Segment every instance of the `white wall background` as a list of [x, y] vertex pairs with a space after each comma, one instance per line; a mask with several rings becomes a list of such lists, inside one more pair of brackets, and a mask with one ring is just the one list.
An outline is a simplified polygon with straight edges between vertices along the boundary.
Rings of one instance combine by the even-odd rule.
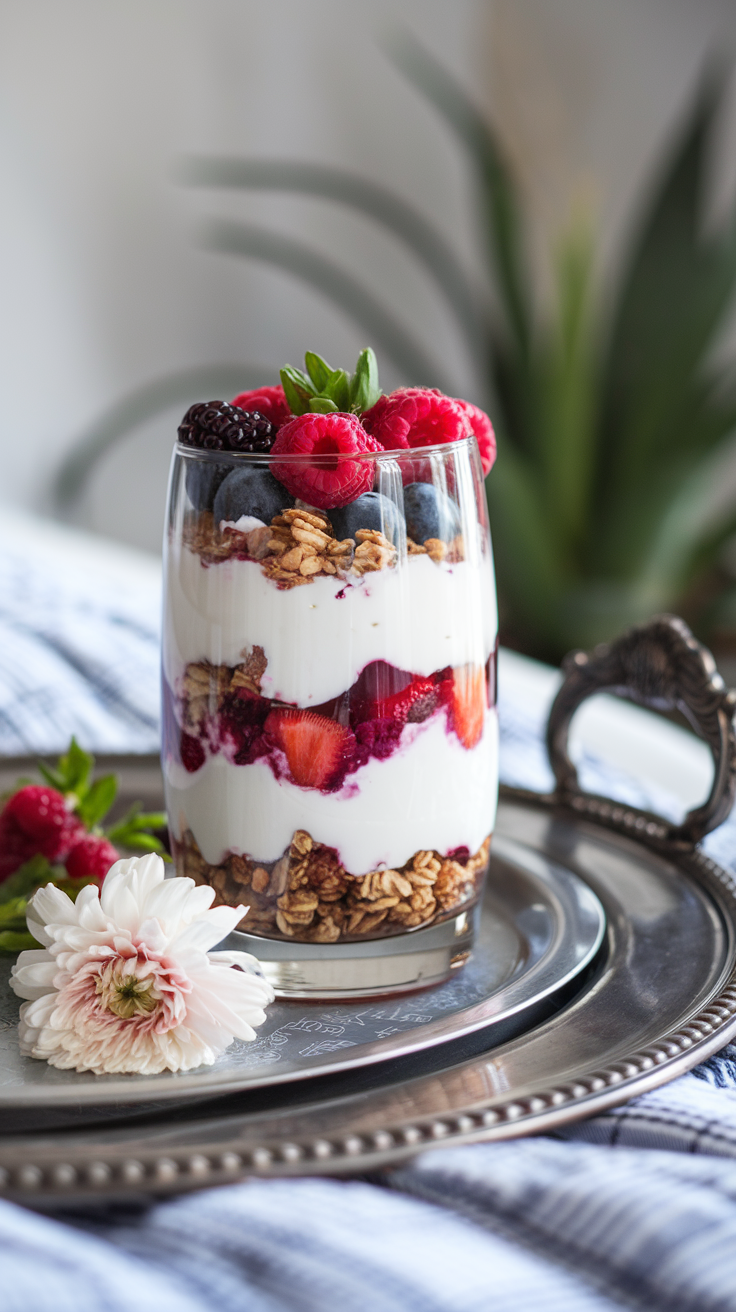
[[[458, 390], [473, 394], [473, 377], [442, 306], [404, 251], [357, 217], [313, 200], [194, 191], [175, 181], [176, 161], [193, 152], [304, 159], [346, 165], [393, 188], [431, 215], [473, 268], [472, 200], [462, 159], [443, 126], [386, 58], [379, 41], [396, 25], [410, 29], [457, 74], [494, 115], [519, 171], [534, 215], [534, 245], [542, 286], [548, 248], [582, 189], [599, 217], [603, 263], [615, 257], [632, 203], [709, 50], [730, 53], [736, 46], [736, 5], [727, 0], [308, 0], [3, 0], [0, 51], [0, 164], [4, 184], [0, 220], [1, 332], [0, 501], [47, 511], [52, 477], [84, 428], [125, 392], [166, 372], [198, 364], [244, 361], [263, 363], [265, 380], [284, 362], [298, 363], [307, 345], [348, 366], [365, 343], [348, 320], [314, 291], [269, 268], [206, 251], [197, 238], [204, 215], [242, 216], [298, 236], [355, 271], [447, 360]], [[134, 433], [98, 471], [77, 517], [100, 532], [155, 549], [159, 543], [166, 469], [177, 413], [173, 411]], [[730, 188], [733, 133], [726, 135], [719, 185], [722, 196]], [[402, 381], [385, 370], [384, 387]]]

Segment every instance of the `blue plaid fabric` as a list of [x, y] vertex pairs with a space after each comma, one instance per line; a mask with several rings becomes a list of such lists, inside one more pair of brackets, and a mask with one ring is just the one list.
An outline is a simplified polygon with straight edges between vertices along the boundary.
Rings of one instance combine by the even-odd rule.
[[[670, 1085], [548, 1138], [425, 1152], [409, 1165], [372, 1181], [250, 1182], [141, 1208], [95, 1209], [50, 1218], [0, 1202], [1, 1312], [210, 1312], [325, 1312], [486, 1312], [607, 1312], [620, 1307], [673, 1312], [736, 1312], [736, 1044]], [[93, 750], [148, 751], [157, 744], [158, 574], [155, 565], [101, 550], [96, 563], [76, 540], [55, 535], [53, 552], [41, 531], [15, 553], [0, 532], [0, 752], [53, 751], [63, 747], [72, 729]], [[538, 789], [550, 786], [541, 740], [543, 712], [504, 698], [501, 686], [502, 772], [507, 781]], [[654, 809], [672, 811], [671, 801], [589, 756], [583, 761], [587, 786]], [[736, 821], [732, 817], [706, 844], [714, 858], [736, 869]]]

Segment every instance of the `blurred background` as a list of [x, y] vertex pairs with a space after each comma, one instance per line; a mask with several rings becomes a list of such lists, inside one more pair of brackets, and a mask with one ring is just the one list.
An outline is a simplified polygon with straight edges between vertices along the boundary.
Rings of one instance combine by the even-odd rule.
[[572, 645], [588, 645], [657, 610], [679, 609], [727, 663], [736, 649], [736, 332], [736, 106], [729, 76], [736, 38], [733, 0], [258, 0], [23, 0], [5, 0], [0, 55], [0, 140], [4, 181], [0, 249], [4, 295], [0, 496], [5, 507], [57, 518], [146, 551], [159, 551], [168, 463], [176, 423], [190, 402], [276, 379], [280, 364], [301, 364], [305, 346], [348, 368], [366, 343], [376, 346], [384, 390], [407, 383], [435, 385], [483, 404], [497, 424], [501, 454], [488, 484], [502, 596], [503, 639], [520, 650], [555, 661]]

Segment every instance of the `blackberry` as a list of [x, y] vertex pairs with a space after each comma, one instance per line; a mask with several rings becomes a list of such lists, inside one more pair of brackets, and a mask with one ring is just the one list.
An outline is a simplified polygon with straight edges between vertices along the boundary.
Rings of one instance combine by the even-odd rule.
[[257, 411], [249, 412], [227, 403], [215, 400], [205, 403], [197, 403], [188, 409], [178, 429], [179, 441], [185, 445], [213, 451], [226, 450], [264, 454], [270, 451], [276, 435], [274, 427], [268, 419]]

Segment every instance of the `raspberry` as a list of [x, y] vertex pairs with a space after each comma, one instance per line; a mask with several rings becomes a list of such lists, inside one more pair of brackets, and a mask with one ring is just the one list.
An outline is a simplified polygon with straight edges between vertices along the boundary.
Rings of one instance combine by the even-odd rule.
[[52, 862], [63, 859], [84, 829], [79, 819], [70, 812], [63, 795], [46, 785], [29, 785], [19, 790], [9, 799], [0, 815], [0, 878], [4, 878], [38, 852]]
[[214, 451], [229, 450], [254, 453], [271, 451], [275, 429], [268, 419], [259, 412], [248, 412], [236, 406], [220, 401], [212, 401], [207, 403], [198, 403], [190, 407], [179, 426], [178, 433], [180, 442], [186, 445]]
[[232, 400], [232, 405], [247, 411], [257, 411], [270, 421], [276, 431], [292, 416], [282, 385], [274, 385], [240, 393]]
[[182, 763], [187, 772], [194, 773], [201, 768], [205, 761], [205, 752], [200, 740], [182, 730], [180, 742], [180, 754]]
[[309, 413], [292, 419], [280, 429], [272, 450], [273, 455], [315, 456], [314, 462], [291, 463], [286, 460], [274, 462], [273, 472], [291, 494], [320, 509], [330, 509], [345, 506], [372, 488], [374, 472], [371, 461], [350, 460], [343, 457], [378, 452], [382, 448], [365, 430], [359, 420], [353, 415], [341, 412], [327, 414]]
[[93, 878], [103, 881], [113, 863], [119, 860], [119, 853], [106, 837], [87, 834], [73, 846], [66, 859], [65, 865], [68, 874], [72, 879]]
[[495, 461], [496, 455], [496, 442], [495, 435], [491, 421], [487, 414], [477, 406], [472, 403], [463, 400], [457, 399], [456, 403], [462, 408], [478, 443], [484, 478], [488, 475]]
[[362, 416], [364, 426], [383, 448], [389, 450], [424, 447], [458, 440], [466, 436], [468, 431], [468, 419], [458, 402], [435, 389], [403, 388], [379, 399], [373, 407]]

